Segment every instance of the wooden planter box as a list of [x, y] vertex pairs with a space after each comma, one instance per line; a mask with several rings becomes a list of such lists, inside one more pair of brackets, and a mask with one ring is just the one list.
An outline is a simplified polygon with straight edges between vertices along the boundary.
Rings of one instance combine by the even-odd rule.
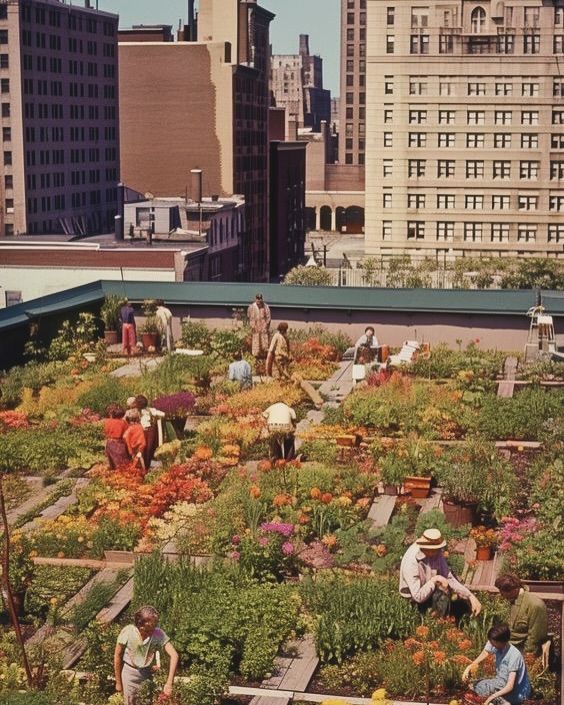
[[398, 496], [399, 494], [399, 487], [395, 485], [391, 484], [384, 484], [383, 487], [383, 491], [384, 495], [393, 496]]
[[411, 494], [412, 498], [426, 498], [430, 496], [432, 477], [423, 477], [409, 476], [404, 479], [404, 489]]
[[560, 594], [559, 595], [564, 594], [564, 581], [534, 580], [528, 580], [524, 579], [523, 583], [528, 586], [531, 592], [536, 593]]
[[445, 499], [443, 499], [443, 509], [446, 520], [453, 526], [458, 527], [469, 523], [475, 525], [477, 521], [477, 505], [473, 504], [458, 504]]
[[336, 442], [339, 447], [354, 447], [359, 445], [362, 439], [358, 434], [348, 434], [346, 435], [339, 436], [336, 438]]

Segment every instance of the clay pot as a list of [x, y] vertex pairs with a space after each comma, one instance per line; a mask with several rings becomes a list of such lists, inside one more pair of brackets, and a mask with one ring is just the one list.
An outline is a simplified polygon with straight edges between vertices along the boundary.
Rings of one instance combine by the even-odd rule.
[[427, 498], [430, 494], [432, 478], [430, 477], [422, 477], [410, 476], [405, 478], [404, 483], [404, 487], [405, 491], [410, 493], [413, 498]]
[[493, 554], [493, 550], [491, 546], [477, 546], [476, 551], [476, 560], [483, 561], [487, 561], [492, 559]]
[[115, 345], [119, 342], [118, 333], [117, 331], [111, 330], [105, 330], [104, 333], [104, 339], [106, 344], [109, 345]]
[[156, 333], [142, 333], [142, 342], [144, 350], [149, 350], [149, 348], [157, 349], [159, 339], [159, 335]]

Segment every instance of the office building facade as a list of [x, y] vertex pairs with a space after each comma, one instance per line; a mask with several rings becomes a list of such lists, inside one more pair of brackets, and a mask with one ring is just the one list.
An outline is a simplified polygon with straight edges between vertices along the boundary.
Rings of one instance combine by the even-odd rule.
[[562, 256], [564, 241], [564, 79], [560, 70], [564, 57], [564, 2], [543, 3], [539, 0], [514, 0], [510, 3], [444, 0], [437, 2], [367, 0], [368, 23], [367, 77], [366, 254], [386, 256], [401, 253], [445, 259], [471, 255], [508, 256], [515, 255]]
[[2, 208], [1, 230], [4, 235], [65, 233], [79, 236], [113, 230], [119, 174], [118, 83], [117, 58], [117, 16], [90, 8], [87, 1], [84, 8], [54, 0], [22, 0], [0, 3], [0, 71], [3, 172], [0, 184]]

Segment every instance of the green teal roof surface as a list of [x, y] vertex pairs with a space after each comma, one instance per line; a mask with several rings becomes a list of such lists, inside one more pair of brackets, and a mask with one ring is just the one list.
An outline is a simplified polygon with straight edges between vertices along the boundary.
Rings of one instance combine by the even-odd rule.
[[[185, 305], [229, 306], [234, 307], [245, 306], [254, 299], [255, 294], [260, 291], [269, 305], [276, 307], [325, 310], [450, 313], [523, 316], [536, 302], [537, 291], [528, 290], [472, 290], [404, 289], [337, 287], [307, 287], [266, 284], [194, 282], [187, 283], [145, 282], [123, 282], [103, 280], [53, 294], [0, 310], [0, 331], [24, 324], [31, 318], [79, 308], [102, 300], [105, 295], [115, 294], [126, 296], [133, 302], [140, 302], [148, 298], [163, 298], [168, 304]], [[561, 292], [542, 292], [543, 300], [549, 312], [556, 317], [564, 316], [564, 297]]]

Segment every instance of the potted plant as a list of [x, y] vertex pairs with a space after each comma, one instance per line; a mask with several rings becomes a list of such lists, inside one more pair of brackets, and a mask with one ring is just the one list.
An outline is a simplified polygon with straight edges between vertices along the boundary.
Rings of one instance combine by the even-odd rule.
[[476, 560], [485, 561], [492, 559], [494, 550], [498, 542], [498, 532], [495, 530], [481, 525], [471, 529], [469, 536], [476, 542]]
[[145, 300], [143, 304], [143, 312], [146, 318], [144, 323], [141, 328], [141, 336], [144, 349], [150, 352], [154, 352], [158, 349], [160, 340], [160, 329], [158, 321], [156, 317], [157, 302], [153, 300]]
[[105, 325], [104, 338], [107, 345], [112, 345], [117, 344], [119, 340], [119, 336], [118, 332], [120, 327], [120, 311], [122, 304], [122, 299], [118, 296], [114, 295], [106, 296], [100, 310], [100, 317]]

